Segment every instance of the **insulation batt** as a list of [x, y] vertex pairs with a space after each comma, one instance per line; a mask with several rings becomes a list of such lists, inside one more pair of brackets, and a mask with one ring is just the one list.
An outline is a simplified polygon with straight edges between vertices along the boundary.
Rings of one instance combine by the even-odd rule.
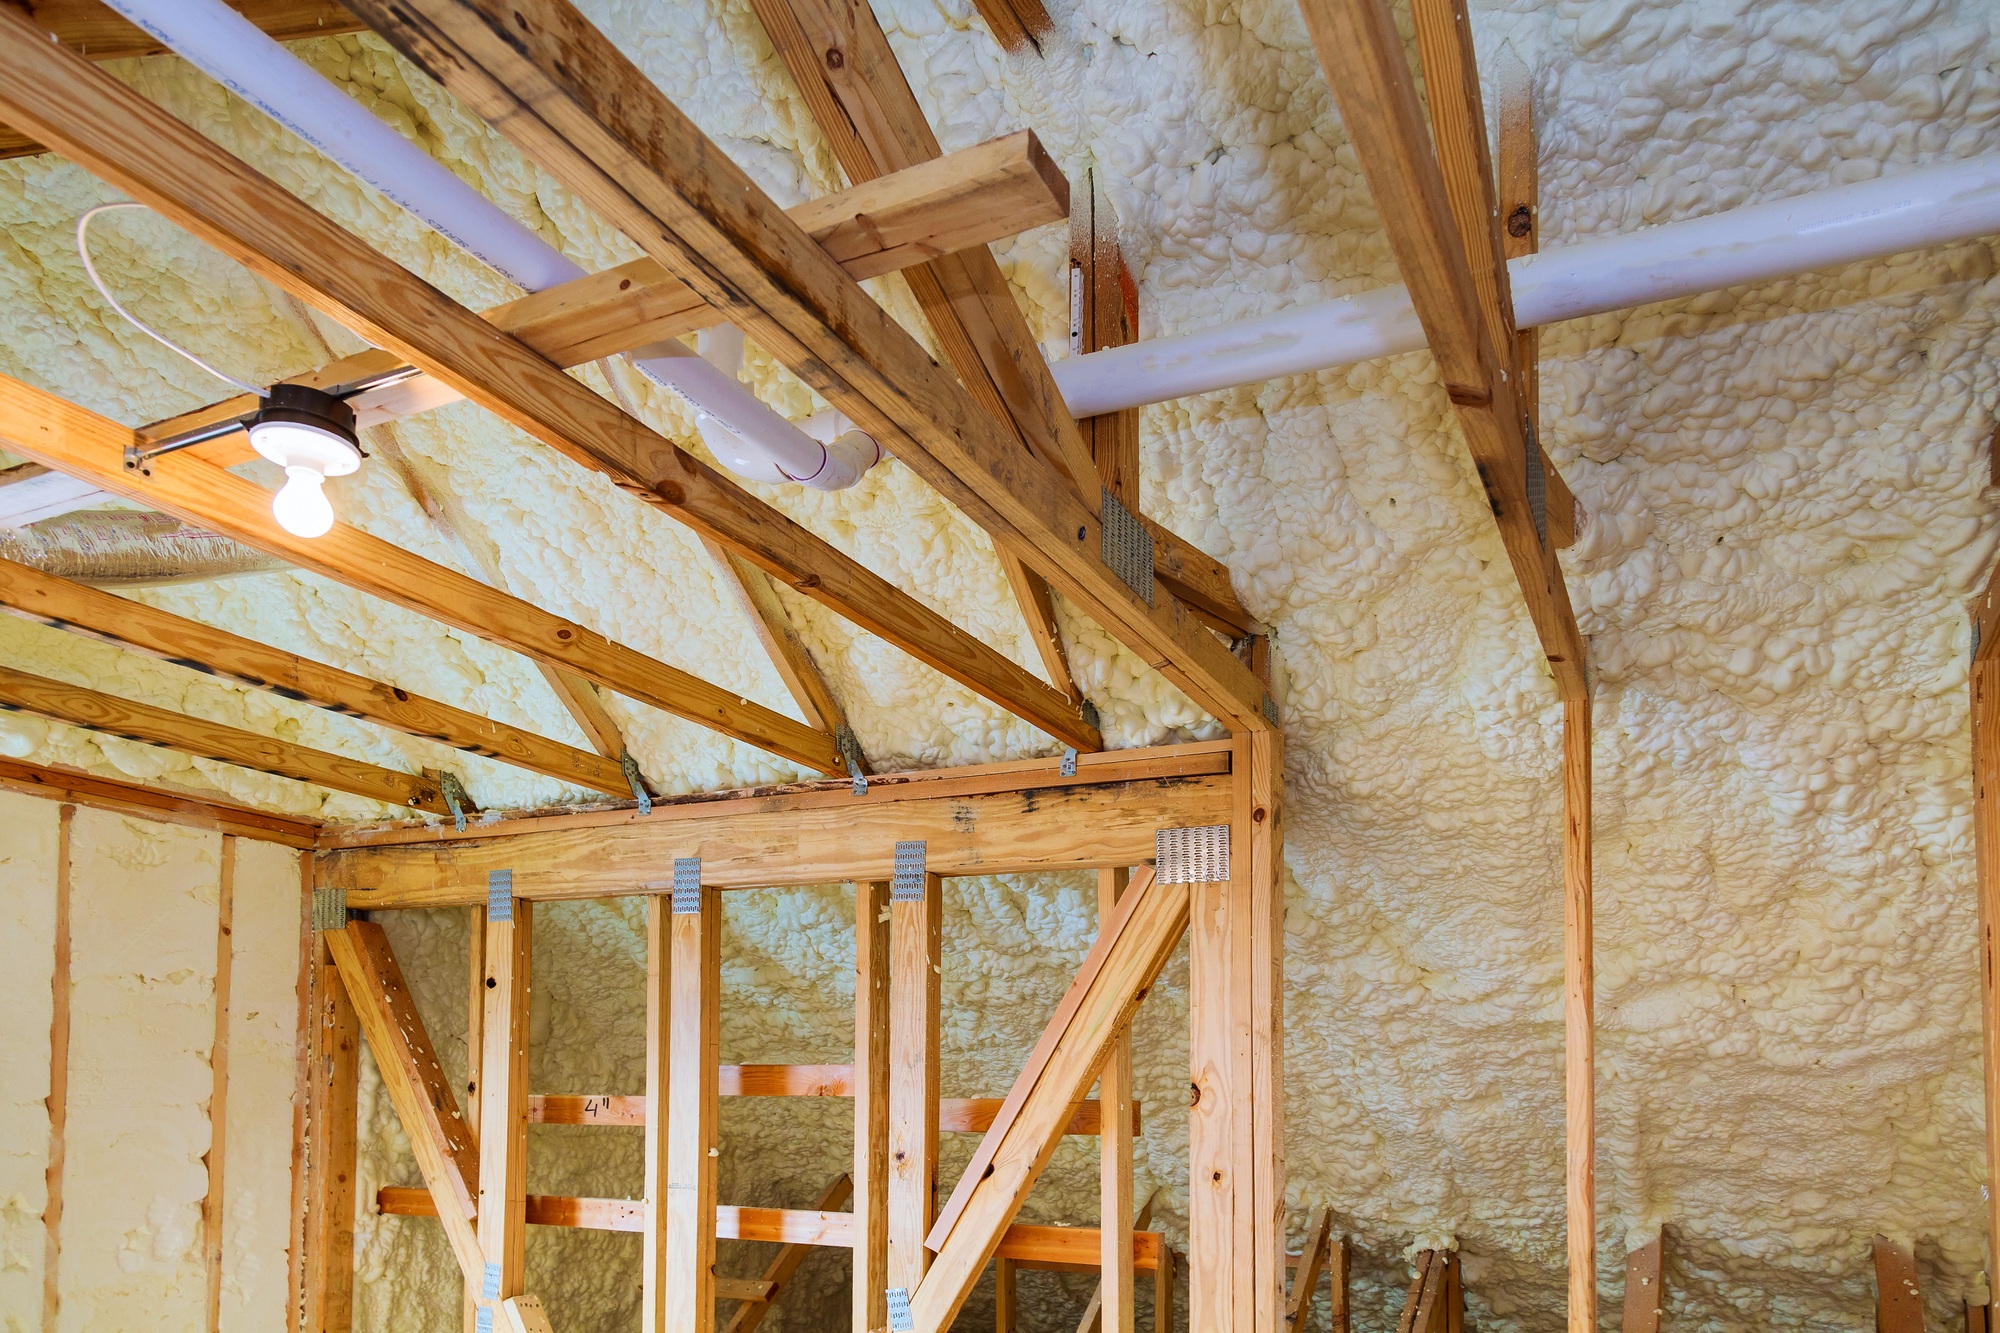
[[[1985, 444], [1995, 413], [1993, 248], [1972, 243], [1573, 324], [1544, 336], [1544, 438], [1590, 517], [1565, 563], [1596, 674], [1600, 1252], [1606, 1327], [1614, 1324], [1625, 1248], [1670, 1221], [1669, 1319], [1674, 1329], [1868, 1328], [1873, 1234], [1914, 1239], [1935, 1324], [1984, 1283], [1964, 600], [1981, 585], [1996, 545]], [[1430, 359], [1417, 355], [1155, 406], [1143, 416], [1146, 509], [1228, 563], [1249, 608], [1274, 628], [1288, 745], [1287, 1116], [1293, 1241], [1324, 1203], [1356, 1239], [1358, 1327], [1388, 1326], [1415, 1246], [1457, 1243], [1478, 1328], [1555, 1329], [1562, 1319], [1558, 706]], [[1393, 283], [1390, 249], [1291, 0], [1055, 0], [1056, 34], [1041, 57], [1004, 57], [964, 0], [883, 0], [875, 8], [947, 149], [1032, 125], [1066, 169], [1096, 162], [1119, 213], [1149, 335]], [[1972, 1], [1510, 0], [1473, 7], [1483, 57], [1509, 44], [1536, 75], [1547, 247], [2000, 147], [1993, 7]], [[778, 708], [790, 705], [685, 532], [463, 404], [396, 428], [403, 450], [499, 552], [514, 591]], [[0, 165], [0, 367], [135, 423], [217, 396], [200, 374], [117, 322], [88, 292], [68, 244], [71, 219], [106, 189], [53, 157]], [[576, 734], [522, 661], [314, 578], [265, 575], [143, 593], [147, 600], [573, 741]], [[835, 189], [840, 175], [745, 1], [584, 0], [588, 13], [782, 203]], [[1096, 927], [1084, 880], [956, 881], [946, 922], [946, 1093], [1000, 1095]], [[730, 896], [724, 1058], [831, 1061], [848, 1052], [849, 897], [835, 888]], [[119, 214], [100, 243], [106, 275], [148, 318], [242, 374], [271, 379], [358, 345], [158, 221]], [[759, 493], [990, 642], [1033, 661], [984, 537], [892, 461], [851, 491]], [[552, 908], [537, 931], [533, 1082], [539, 1091], [636, 1091], [641, 1003], [636, 904]], [[1048, 740], [812, 605], [794, 612], [872, 758], [890, 767], [961, 763], [1048, 750]], [[303, 45], [318, 68], [591, 270], [635, 251], [372, 38]], [[155, 60], [119, 74], [457, 298], [479, 307], [511, 295], [502, 283], [182, 65]], [[2, 627], [6, 660], [404, 765], [436, 761], [429, 747], [78, 644], [48, 630]], [[839, 1105], [736, 1101], [724, 1107], [724, 1198], [803, 1206], [845, 1162], [849, 1127]], [[1185, 970], [1177, 961], [1140, 1020], [1141, 1190], [1164, 1187], [1155, 1215], [1184, 1246]], [[342, 818], [380, 815], [363, 803], [58, 727], [3, 718], [6, 750]], [[456, 1276], [432, 1222], [363, 1219], [359, 1326], [385, 1332], [456, 1327]], [[529, 1279], [567, 1327], [634, 1327], [637, 1256], [633, 1239], [536, 1230]], [[1117, 746], [1208, 736], [1214, 725], [1095, 628], [1069, 618], [1072, 657]], [[615, 699], [641, 764], [670, 791], [789, 777], [789, 765]], [[454, 914], [401, 914], [389, 925], [446, 1061], [462, 1060], [464, 923]], [[634, 1193], [640, 1156], [630, 1132], [536, 1129], [531, 1189]], [[1065, 233], [1050, 227], [995, 249], [1053, 355], [1065, 332]], [[457, 558], [384, 467], [331, 487], [342, 514], [435, 560]], [[1094, 1219], [1094, 1154], [1070, 1141], [1028, 1205], [1037, 1220]], [[766, 1327], [814, 1327], [843, 1317], [844, 1262], [816, 1255]], [[374, 1082], [365, 1096], [363, 1191], [417, 1176]], [[575, 796], [542, 779], [452, 756], [483, 805], [529, 805]], [[1073, 1321], [1088, 1284], [1028, 1278], [1024, 1327]], [[803, 416], [811, 394], [754, 350], [748, 372], [768, 402]], [[679, 406], [627, 376], [644, 414], [693, 447]], [[723, 1272], [755, 1273], [762, 1257], [726, 1245]], [[890, 279], [879, 294], [912, 327], [908, 296]]]

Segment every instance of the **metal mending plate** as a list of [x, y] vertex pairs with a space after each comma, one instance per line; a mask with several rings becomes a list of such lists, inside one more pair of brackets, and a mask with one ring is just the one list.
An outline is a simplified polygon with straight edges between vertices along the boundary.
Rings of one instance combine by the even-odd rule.
[[1230, 829], [1227, 824], [1161, 829], [1156, 831], [1156, 878], [1163, 883], [1222, 883], [1230, 878]]

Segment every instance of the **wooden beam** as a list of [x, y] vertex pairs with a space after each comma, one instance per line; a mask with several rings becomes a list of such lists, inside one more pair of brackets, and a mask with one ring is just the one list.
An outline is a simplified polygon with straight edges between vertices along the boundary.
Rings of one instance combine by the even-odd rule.
[[[1061, 219], [1067, 212], [1067, 184], [1031, 131], [1022, 131], [795, 206], [787, 212], [858, 281]], [[652, 260], [643, 258], [487, 309], [482, 318], [565, 369], [723, 323], [719, 314]], [[378, 420], [429, 409], [459, 396], [426, 374], [370, 396], [363, 417]], [[404, 364], [391, 353], [371, 348], [287, 381], [332, 389], [396, 370]], [[141, 436], [156, 441], [245, 415], [257, 407], [252, 395], [239, 395], [141, 427]], [[242, 431], [190, 447], [192, 454], [226, 466], [256, 457]]]
[[[486, 976], [487, 911], [483, 905], [468, 908], [466, 1064], [465, 1104], [469, 1107], [479, 1107], [484, 1055], [484, 1025], [486, 1001]], [[483, 1272], [477, 1281], [467, 1274], [462, 1282], [462, 1315], [463, 1333], [480, 1333], [479, 1316], [483, 1287]], [[477, 1124], [468, 1119], [468, 1134], [477, 1149]]]
[[[708, 884], [682, 886], [683, 862], [677, 862], [671, 914], [670, 1041], [668, 1099], [665, 1245], [661, 1276], [666, 1292], [663, 1333], [712, 1333], [715, 1321], [714, 1266], [715, 1262], [718, 1123], [717, 1054], [719, 1044], [721, 901], [719, 889]], [[698, 879], [700, 862], [688, 867]]]
[[1029, 53], [1040, 54], [1042, 38], [1052, 35], [1055, 26], [1039, 0], [974, 0], [974, 5], [994, 38], [1007, 52], [1018, 55]]
[[1988, 1274], [2000, 1273], [2000, 990], [1996, 990], [1996, 969], [2000, 963], [2000, 845], [2000, 658], [1977, 657], [1972, 665], [1969, 684], [1972, 739], [1972, 780], [1979, 938], [1979, 981], [1981, 1006], [1986, 1165], [1985, 1208], [1988, 1225]]
[[1110, 1049], [1185, 930], [1188, 917], [1188, 886], [1161, 882], [1144, 871], [1135, 878], [1088, 955], [990, 1130], [978, 1148], [927, 1242], [936, 1249], [936, 1259], [910, 1300], [915, 1333], [937, 1333], [949, 1327], [1060, 1139], [1073, 1105], [1082, 1099]]
[[1563, 760], [1564, 798], [1564, 885], [1566, 1180], [1569, 1333], [1595, 1333], [1597, 1296], [1594, 1143], [1594, 991], [1592, 873], [1592, 736], [1590, 700], [1586, 697], [1564, 703]]
[[356, 1009], [326, 945], [331, 936], [315, 934], [310, 943], [312, 966], [308, 1033], [307, 1156], [306, 1223], [302, 1247], [304, 1333], [348, 1333], [351, 1326], [358, 1141], [358, 1078], [361, 1037]]
[[[1148, 598], [1111, 572], [1096, 517], [1057, 472], [1021, 450], [1016, 441], [625, 57], [564, 0], [502, 6], [483, 0], [368, 1], [357, 6], [374, 26], [668, 269], [730, 318], [1053, 586], [1232, 729], [1268, 730], [1262, 685], [1170, 595]], [[1053, 730], [1080, 749], [1096, 744]]]
[[[1504, 46], [1492, 68], [1499, 96], [1498, 127], [1497, 210], [1503, 259], [1510, 260], [1535, 253], [1538, 247], [1539, 161], [1532, 76], [1511, 46]], [[1520, 394], [1538, 442], [1541, 430], [1539, 375], [1539, 328], [1518, 329], [1514, 336], [1514, 368], [1519, 375]], [[1578, 507], [1572, 492], [1550, 462], [1544, 445], [1543, 462], [1549, 482], [1547, 516], [1551, 540], [1561, 550], [1574, 545], [1578, 534]]]
[[[646, 1103], [666, 1106], [671, 1079], [672, 999], [672, 903], [669, 897], [655, 892], [646, 898]], [[666, 1221], [669, 1191], [667, 1117], [663, 1116], [648, 1125], [644, 1140], [642, 1283], [642, 1333], [664, 1333], [666, 1314]], [[530, 1098], [530, 1121], [534, 1121], [537, 1102], [546, 1107], [551, 1098]], [[614, 1099], [585, 1098], [586, 1106]]]
[[[856, 1087], [865, 1087], [864, 1081], [852, 1073], [853, 1066], [765, 1066], [721, 1065], [718, 1071], [721, 1096], [854, 1097]], [[648, 1097], [611, 1094], [538, 1094], [530, 1096], [529, 1123], [623, 1127], [639, 1127], [648, 1124]], [[939, 1131], [984, 1133], [993, 1123], [1003, 1102], [997, 1098], [940, 1098], [939, 1103]], [[1100, 1131], [1101, 1103], [1094, 1099], [1079, 1104], [1066, 1132], [1073, 1135], [1097, 1135]], [[1137, 1104], [1132, 1105], [1128, 1121], [1133, 1135], [1140, 1133], [1141, 1117]]]
[[623, 798], [630, 789], [617, 763], [456, 708], [103, 591], [73, 583], [0, 558], [0, 609], [19, 617], [119, 645], [214, 676], [506, 762], [576, 785]]
[[204, 1159], [208, 1181], [202, 1204], [202, 1248], [205, 1269], [206, 1333], [219, 1333], [221, 1320], [221, 1294], [224, 1235], [231, 996], [234, 886], [237, 843], [233, 837], [222, 837], [218, 878], [218, 919], [214, 989], [214, 1022], [210, 1061], [211, 1091], [208, 1108], [212, 1140]]
[[1450, 1251], [1425, 1250], [1418, 1253], [1415, 1272], [1398, 1325], [1398, 1333], [1444, 1333]]
[[1330, 1310], [1329, 1333], [1353, 1333], [1350, 1311], [1351, 1243], [1348, 1237], [1342, 1236], [1330, 1247], [1329, 1262]]
[[1323, 1207], [1307, 1239], [1287, 1295], [1285, 1320], [1287, 1333], [1302, 1333], [1306, 1326], [1321, 1267], [1325, 1264], [1334, 1239], [1331, 1234], [1332, 1208]]
[[[594, 470], [974, 691], [1080, 749], [1098, 745], [1097, 733], [1059, 693], [826, 542], [764, 505], [537, 354], [405, 270], [121, 83], [60, 48], [30, 40], [32, 24], [0, 11], [0, 109], [85, 167], [271, 281], [580, 464]], [[791, 235], [858, 295], [861, 289], [787, 217], [781, 220]], [[770, 745], [783, 729], [751, 742], [828, 772], [830, 737], [806, 759]], [[162, 476], [200, 463], [169, 456], [139, 490], [158, 496]], [[44, 455], [16, 448], [37, 461], [75, 471]], [[290, 546], [326, 548], [324, 537]]]
[[28, 714], [158, 747], [166, 748], [395, 805], [445, 813], [447, 808], [434, 781], [420, 774], [409, 774], [97, 691], [0, 666], [0, 709]]
[[0, 758], [0, 789], [136, 816], [154, 821], [201, 828], [302, 849], [315, 847], [320, 821], [272, 814], [224, 801], [182, 794], [68, 769]]
[[1876, 1333], [1924, 1333], [1923, 1305], [1913, 1251], [1909, 1245], [1877, 1234], [1872, 1243], [1876, 1284]]
[[706, 538], [703, 543], [716, 568], [726, 596], [738, 604], [785, 687], [809, 726], [836, 736], [847, 724], [846, 713], [798, 634], [768, 575]]
[[1387, 235], [1476, 466], [1561, 698], [1584, 695], [1584, 648], [1552, 546], [1538, 533], [1530, 507], [1524, 405], [1489, 332], [1469, 257], [1454, 219], [1448, 189], [1427, 134], [1404, 49], [1387, 0], [1301, 0], [1306, 23], [1381, 217], [1394, 220]]
[[1660, 1333], [1665, 1301], [1664, 1273], [1667, 1230], [1662, 1226], [1648, 1243], [1629, 1252], [1627, 1257], [1621, 1333]]
[[[767, 1265], [761, 1278], [754, 1281], [763, 1289], [758, 1296], [737, 1295], [735, 1290], [725, 1290], [723, 1284], [730, 1279], [716, 1278], [718, 1296], [734, 1296], [741, 1302], [723, 1329], [723, 1333], [753, 1333], [769, 1311], [777, 1295], [792, 1278], [809, 1253], [810, 1247], [797, 1243], [784, 1245]], [[824, 1190], [815, 1205], [815, 1210], [824, 1212], [840, 1208], [852, 1191], [851, 1178], [842, 1173]]]
[[[1012, 293], [991, 256], [982, 249], [969, 250], [905, 275], [912, 293], [968, 393], [1027, 448], [1069, 480], [1090, 512], [1098, 513], [1101, 501], [1086, 438], [1070, 414]], [[941, 149], [871, 10], [819, 0], [763, 0], [754, 7], [848, 179], [862, 181], [890, 171], [918, 169]], [[1154, 539], [1157, 575], [1194, 608], [1232, 627], [1232, 637], [1248, 633], [1252, 622], [1233, 592], [1228, 569], [1171, 532], [1140, 516]], [[1018, 561], [1002, 550], [1002, 566], [1022, 593], [1022, 609], [1043, 655], [1041, 604]]]
[[[717, 1238], [852, 1249], [853, 1221], [852, 1213], [717, 1205], [716, 1214]], [[996, 1252], [1028, 1268], [1083, 1273], [1096, 1271], [1102, 1241], [1098, 1228], [1014, 1224], [1006, 1229]], [[527, 1202], [528, 1224], [636, 1233], [644, 1231], [644, 1200], [530, 1195]], [[436, 1201], [425, 1188], [392, 1186], [377, 1190], [377, 1211], [388, 1216], [435, 1217]], [[1161, 1232], [1133, 1233], [1134, 1267], [1141, 1272], [1156, 1272], [1168, 1252]]]
[[[1117, 218], [1094, 165], [1084, 169], [1080, 183], [1072, 191], [1070, 257], [1071, 355], [1081, 355], [1128, 344], [1138, 340], [1137, 291], [1119, 245]], [[1135, 514], [1140, 508], [1139, 410], [1130, 409], [1080, 420], [1078, 424], [1093, 461], [1095, 480]]]
[[49, 1130], [43, 1213], [43, 1280], [41, 1322], [44, 1333], [55, 1333], [60, 1319], [61, 1228], [64, 1202], [72, 995], [72, 849], [74, 806], [66, 805], [59, 808], [52, 952], [49, 1093], [46, 1100]]
[[477, 1243], [483, 1262], [483, 1300], [495, 1305], [525, 1292], [527, 1117], [532, 924], [532, 903], [512, 896], [510, 882], [498, 872], [490, 879], [483, 948], [485, 974], [478, 1118], [478, 1174]]
[[[157, 39], [120, 16], [100, 0], [33, 0], [24, 6], [35, 23], [66, 46], [97, 62], [159, 55], [168, 51]], [[364, 26], [334, 0], [230, 0], [231, 6], [242, 13], [267, 34], [282, 42], [361, 31]], [[48, 151], [30, 137], [10, 128], [0, 126], [0, 160]]]
[[342, 929], [321, 932], [368, 1043], [426, 1183], [429, 1197], [443, 1219], [447, 1239], [466, 1276], [481, 1273], [485, 1261], [474, 1225], [481, 1156], [471, 1143], [467, 1128], [382, 927], [360, 920]]
[[[1114, 1266], [1122, 1266], [1129, 1271], [1133, 1268], [1128, 1259], [1120, 1263], [1122, 1256], [1114, 1254], [1115, 1244], [1111, 1238], [1117, 1234], [1100, 1224], [1100, 1254], [1099, 1281], [1087, 1303], [1077, 1327], [1079, 1333], [1101, 1333], [1104, 1326], [1103, 1310], [1105, 1289], [1104, 1274]], [[1157, 1188], [1132, 1221], [1131, 1230], [1143, 1231], [1149, 1227], [1153, 1204], [1158, 1195]]]
[[1191, 1326], [1237, 1332], [1278, 1326], [1283, 1314], [1283, 1128], [1280, 1116], [1282, 1028], [1278, 983], [1282, 970], [1282, 757], [1274, 740], [1256, 737], [1236, 741], [1228, 881], [1193, 885], [1190, 938], [1190, 1049], [1191, 1071], [1189, 1261]]
[[[177, 454], [155, 461], [150, 477], [125, 469], [121, 457], [134, 432], [18, 381], [0, 375], [0, 445], [95, 482], [110, 491], [286, 559], [300, 567], [541, 661], [569, 668], [606, 687], [825, 773], [844, 773], [830, 737], [455, 571], [431, 563], [381, 539], [338, 521], [326, 535], [308, 540], [286, 533], [271, 516], [269, 492], [211, 463]], [[5, 33], [10, 11], [0, 6], [0, 66], [5, 65]], [[5, 103], [6, 70], [0, 67], [0, 105]]]
[[[1129, 1246], [1122, 1237], [1134, 1229], [1132, 1137], [1119, 1132], [1100, 1135], [1099, 1225], [1103, 1234], [1102, 1275], [1097, 1295], [1102, 1333], [1135, 1333], [1135, 1286]], [[1102, 1113], [1114, 1127], [1129, 1119], [1134, 1108], [1132, 1042], [1129, 1024], [1115, 1035], [1099, 1074], [1099, 1101]], [[1120, 866], [1097, 871], [1099, 931], [1116, 919], [1118, 901], [1129, 887], [1130, 869]]]
[[516, 868], [516, 893], [542, 901], [640, 894], [663, 880], [661, 857], [698, 851], [711, 881], [730, 889], [888, 877], [894, 872], [890, 852], [897, 838], [924, 838], [933, 872], [946, 875], [1014, 873], [1065, 868], [1094, 868], [1107, 860], [1136, 865], [1151, 860], [1157, 828], [1219, 822], [1227, 813], [1229, 782], [1222, 777], [1177, 777], [1110, 786], [1072, 787], [1023, 784], [1026, 790], [955, 794], [944, 790], [936, 801], [877, 801], [840, 792], [733, 802], [655, 806], [654, 815], [601, 821], [589, 815], [522, 822], [525, 831], [489, 837], [439, 837], [332, 849], [321, 862], [326, 883], [349, 889], [351, 903], [358, 908], [466, 906], [479, 901], [488, 869]]
[[857, 1333], [887, 1329], [886, 1290], [888, 1286], [890, 1147], [890, 882], [883, 880], [855, 881], [855, 982], [854, 1059], [849, 1082], [855, 1100], [852, 1178], [855, 1237], [851, 1282], [851, 1328]]
[[931, 1261], [924, 1244], [936, 1211], [939, 1134], [939, 1079], [940, 1075], [942, 882], [938, 874], [919, 871], [891, 895], [889, 933], [888, 1225], [887, 1286], [916, 1293]]

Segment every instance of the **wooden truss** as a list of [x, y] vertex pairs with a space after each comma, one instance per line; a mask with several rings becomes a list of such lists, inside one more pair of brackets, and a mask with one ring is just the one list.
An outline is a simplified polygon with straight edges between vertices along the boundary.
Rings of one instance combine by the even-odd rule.
[[[343, 1330], [351, 1279], [353, 1032], [364, 1032], [417, 1157], [423, 1186], [383, 1188], [374, 1202], [383, 1214], [437, 1218], [480, 1304], [510, 1318], [509, 1302], [527, 1302], [520, 1259], [529, 1224], [642, 1233], [645, 1327], [664, 1333], [714, 1329], [719, 1301], [738, 1300], [733, 1328], [752, 1327], [810, 1245], [849, 1249], [855, 1263], [864, 1328], [883, 1328], [891, 1301], [922, 1330], [946, 1329], [990, 1263], [1006, 1285], [1023, 1266], [1101, 1273], [1093, 1327], [1130, 1333], [1136, 1275], [1153, 1280], [1156, 1310], [1171, 1310], [1172, 1252], [1131, 1213], [1131, 1136], [1139, 1128], [1128, 1063], [1130, 1019], [1161, 968], [1186, 938], [1194, 975], [1191, 1045], [1198, 1098], [1192, 1154], [1199, 1179], [1188, 1275], [1194, 1307], [1285, 1310], [1273, 1051], [1238, 1041], [1236, 1024], [1275, 1024], [1279, 822], [1269, 744], [1252, 738], [1078, 758], [1077, 764], [1033, 760], [880, 780], [861, 796], [836, 783], [659, 804], [654, 809], [505, 820], [458, 832], [446, 827], [344, 833], [324, 838], [316, 869], [313, 1055], [306, 1141], [313, 1145], [306, 1198], [305, 1329]], [[946, 878], [1028, 868], [1100, 871], [1101, 932], [1008, 1094], [999, 1100], [938, 1097], [938, 926]], [[856, 1060], [842, 1065], [722, 1065], [718, 1055], [720, 893], [832, 879], [857, 886]], [[645, 1093], [531, 1093], [526, 1085], [528, 938], [536, 902], [643, 895], [647, 901], [648, 1072]], [[857, 1126], [853, 1170], [809, 1210], [733, 1206], [716, 1199], [717, 1099], [722, 1096], [852, 1096]], [[445, 1080], [382, 928], [352, 912], [461, 905], [474, 913], [478, 1056], [464, 1107]], [[524, 1186], [529, 1123], [637, 1126], [647, 1140], [646, 1193], [630, 1200], [527, 1196]], [[1095, 1133], [1102, 1143], [1106, 1226], [1020, 1224], [1017, 1214], [1061, 1137]], [[769, 1240], [788, 1246], [761, 1279], [715, 1277], [715, 1242], [727, 1239]], [[982, 1134], [970, 1165], [939, 1208], [937, 1136], [948, 1131]], [[1228, 1220], [1262, 1205], [1271, 1224], [1237, 1235]], [[1275, 1281], [1258, 1291], [1260, 1257]]]

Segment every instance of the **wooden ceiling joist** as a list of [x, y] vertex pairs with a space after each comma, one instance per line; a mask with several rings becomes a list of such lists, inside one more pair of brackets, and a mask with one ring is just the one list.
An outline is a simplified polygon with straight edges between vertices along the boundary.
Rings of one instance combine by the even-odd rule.
[[1030, 454], [677, 108], [570, 5], [553, 0], [499, 6], [483, 0], [369, 1], [356, 11], [583, 199], [863, 428], [1043, 578], [1233, 730], [1265, 731], [1275, 726], [1264, 685], [1174, 597], [1137, 572], [1128, 585], [1105, 559], [1126, 549], [1115, 533], [1112, 542], [1064, 476]]
[[428, 777], [404, 773], [202, 719], [0, 666], [0, 707], [115, 736], [387, 803], [443, 814], [448, 811], [437, 783]]
[[[1068, 207], [1067, 185], [1032, 132], [1022, 131], [794, 207], [788, 213], [857, 279], [872, 277], [1062, 219]], [[482, 318], [566, 369], [721, 323], [714, 310], [650, 258], [643, 258], [487, 309]], [[329, 389], [396, 371], [406, 364], [395, 354], [372, 348], [295, 377], [293, 382]], [[241, 416], [256, 409], [252, 395], [236, 395], [140, 428], [149, 440], [161, 440]], [[255, 457], [241, 431], [192, 446], [197, 455], [228, 466]], [[399, 383], [391, 401], [414, 408], [454, 397], [425, 374]]]
[[[167, 50], [156, 38], [123, 18], [100, 0], [14, 0], [37, 25], [64, 45], [96, 62], [160, 55]], [[364, 25], [334, 0], [228, 0], [232, 6], [269, 35], [282, 42], [363, 31]], [[0, 160], [47, 151], [40, 144], [15, 130], [0, 125]]]
[[[756, 0], [754, 7], [849, 181], [888, 180], [942, 158], [939, 143], [870, 8], [822, 0]], [[1095, 514], [1102, 508], [1090, 448], [1062, 396], [1008, 285], [989, 252], [971, 249], [905, 273], [906, 281], [967, 391], [1029, 449], [1077, 487], [1078, 498]], [[1253, 624], [1234, 593], [1227, 568], [1173, 533], [1140, 515], [1154, 542], [1157, 575], [1174, 593], [1237, 638], [1252, 632]], [[1032, 629], [1037, 629], [1035, 607], [1024, 605]]]
[[[1302, 0], [1301, 8], [1328, 82], [1370, 187], [1398, 264], [1466, 439], [1560, 696], [1568, 701], [1586, 695], [1584, 649], [1552, 543], [1538, 532], [1529, 494], [1527, 424], [1518, 375], [1507, 374], [1507, 358], [1494, 343], [1495, 314], [1487, 313], [1439, 161], [1427, 131], [1403, 45], [1387, 0]], [[1467, 124], [1478, 80], [1464, 78], [1462, 61], [1439, 60], [1440, 71], [1457, 67], [1458, 106], [1441, 117], [1443, 125]], [[1460, 198], [1476, 198], [1478, 185], [1462, 180]], [[1485, 159], [1482, 121], [1473, 158]], [[1489, 215], [1480, 230], [1498, 224]], [[1463, 30], [1445, 34], [1455, 43]], [[1446, 102], [1433, 93], [1435, 108]]]
[[133, 431], [31, 386], [0, 376], [0, 441], [7, 449], [291, 562], [300, 567], [533, 658], [563, 667], [619, 693], [828, 774], [845, 772], [831, 737], [464, 575], [421, 558], [349, 525], [338, 523], [322, 538], [298, 538], [280, 528], [270, 513], [270, 494], [253, 483], [203, 460], [173, 455], [157, 461], [149, 478], [123, 466], [124, 449], [136, 439]]
[[[0, 110], [106, 180], [281, 287], [579, 463], [600, 471], [627, 490], [1001, 707], [1078, 749], [1098, 747], [1098, 732], [1061, 693], [659, 436], [522, 344], [410, 274], [150, 102], [59, 46], [36, 40], [28, 21], [0, 7]], [[831, 738], [802, 727], [813, 759], [802, 759], [798, 745], [757, 744], [825, 771], [842, 771]], [[874, 311], [883, 313], [794, 222], [781, 218], [790, 235]], [[139, 500], [160, 507], [161, 480], [188, 465], [161, 459]], [[736, 701], [714, 718], [746, 719]], [[874, 431], [896, 451], [897, 439], [882, 422]], [[1214, 655], [1247, 677], [1219, 643]], [[710, 301], [733, 318], [738, 302]], [[744, 177], [741, 188], [768, 202]], [[807, 367], [808, 382], [826, 378]]]
[[320, 820], [272, 814], [209, 796], [197, 796], [55, 766], [47, 766], [0, 758], [0, 789], [129, 815], [148, 820], [213, 830], [225, 834], [309, 850], [316, 846]]
[[488, 720], [480, 715], [301, 657], [123, 597], [67, 581], [0, 558], [0, 611], [128, 648], [191, 669], [515, 765], [573, 784], [622, 798], [631, 790], [618, 762]]

